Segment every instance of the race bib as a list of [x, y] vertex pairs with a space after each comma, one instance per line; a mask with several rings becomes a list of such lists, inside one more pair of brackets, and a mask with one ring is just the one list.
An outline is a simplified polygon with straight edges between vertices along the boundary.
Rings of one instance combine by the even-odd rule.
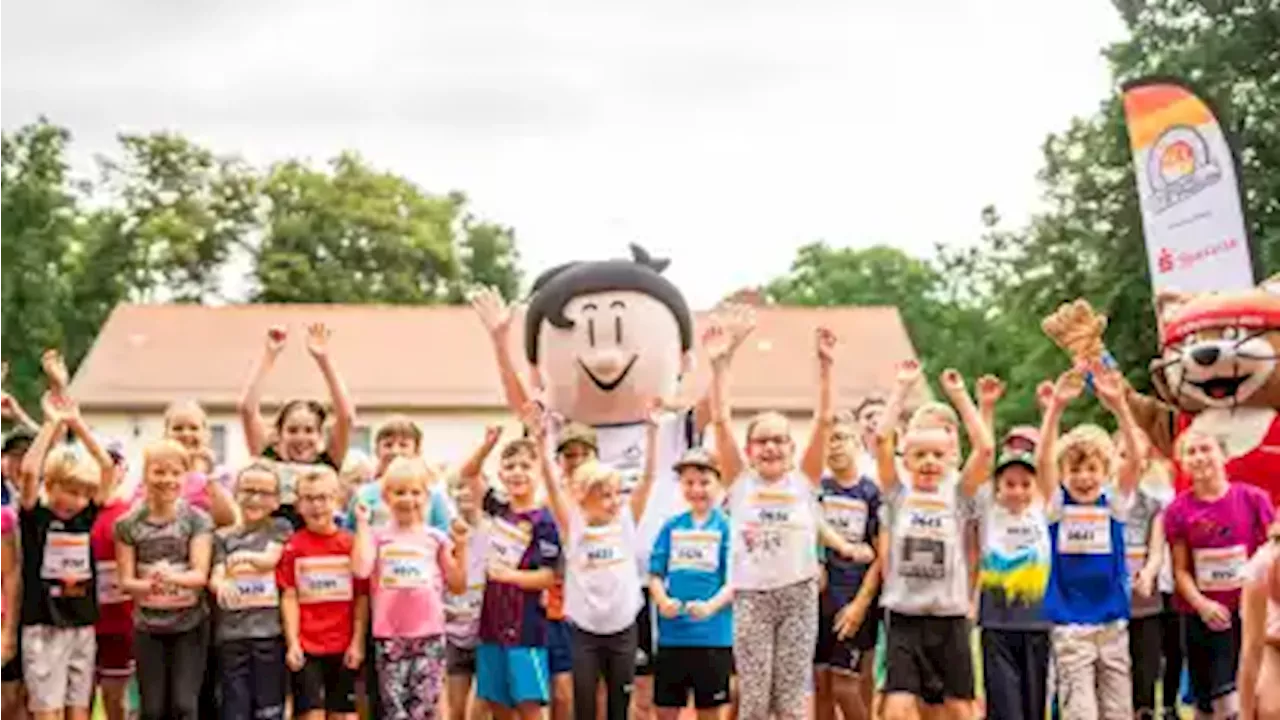
[[586, 572], [596, 572], [627, 561], [628, 557], [624, 552], [621, 527], [617, 525], [585, 528], [577, 557], [579, 569]]
[[896, 559], [897, 571], [900, 576], [911, 580], [940, 581], [947, 577], [948, 540], [954, 535], [954, 523], [948, 504], [936, 498], [914, 496], [908, 498], [903, 507], [905, 515], [899, 522], [905, 523], [902, 533], [899, 555]]
[[835, 531], [848, 541], [857, 543], [865, 541], [868, 512], [868, 506], [864, 500], [837, 495], [828, 495], [821, 500], [825, 520]]
[[1244, 569], [1248, 559], [1246, 546], [1237, 545], [1224, 548], [1206, 548], [1193, 550], [1193, 560], [1195, 567], [1196, 586], [1203, 591], [1228, 591], [1240, 589], [1243, 585]]
[[1147, 546], [1135, 545], [1126, 547], [1126, 568], [1130, 577], [1135, 577], [1145, 566], [1147, 555]]
[[495, 518], [489, 534], [489, 564], [503, 567], [517, 570], [532, 539], [532, 527], [516, 526], [501, 518]]
[[[199, 600], [199, 596], [196, 590], [171, 583], [164, 583], [157, 589], [153, 589], [143, 597], [140, 603], [143, 607], [164, 610], [175, 610], [195, 606]], [[146, 577], [150, 575], [155, 565], [139, 565], [138, 570], [139, 577]], [[181, 572], [188, 570], [187, 565], [172, 565], [174, 571]]]
[[113, 561], [101, 561], [96, 564], [97, 570], [97, 593], [99, 605], [109, 605], [118, 604], [128, 601], [130, 597], [121, 589], [117, 563]]
[[405, 544], [389, 544], [380, 548], [380, 582], [382, 587], [388, 589], [406, 589], [426, 587], [430, 584], [430, 563], [434, 560], [423, 547]]
[[49, 581], [83, 582], [92, 578], [92, 571], [90, 563], [90, 539], [88, 533], [70, 533], [50, 531], [47, 535], [41, 566], [41, 579]]
[[230, 576], [238, 594], [236, 609], [254, 609], [279, 607], [279, 596], [274, 571], [261, 571], [254, 569], [238, 569], [231, 572]]
[[794, 521], [797, 499], [795, 493], [784, 490], [759, 490], [749, 497], [745, 508], [746, 520], [743, 535], [743, 543], [748, 554], [757, 559], [783, 554], [792, 541], [797, 527]]
[[668, 572], [685, 571], [714, 573], [719, 571], [720, 563], [720, 548], [723, 534], [718, 531], [690, 530], [672, 530], [671, 535], [670, 555], [668, 561]]
[[1059, 525], [1058, 550], [1061, 554], [1084, 555], [1106, 555], [1112, 552], [1111, 533], [1111, 511], [1107, 508], [1102, 507], [1070, 505], [1063, 508]]
[[295, 571], [297, 578], [299, 602], [306, 604], [350, 601], [354, 596], [350, 556], [318, 556], [314, 557], [297, 558], [295, 565]]

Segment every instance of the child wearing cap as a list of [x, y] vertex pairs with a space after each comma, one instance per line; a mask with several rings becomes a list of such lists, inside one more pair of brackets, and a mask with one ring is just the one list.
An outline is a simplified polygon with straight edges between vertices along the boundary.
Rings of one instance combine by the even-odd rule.
[[994, 483], [979, 489], [974, 501], [979, 524], [980, 551], [978, 620], [981, 627], [983, 675], [988, 717], [998, 720], [1042, 720], [1045, 714], [1050, 646], [1050, 626], [1042, 610], [1050, 569], [1050, 547], [1044, 500], [1037, 487], [1035, 458], [1016, 438], [1006, 437], [995, 468]]
[[716, 502], [720, 477], [716, 460], [703, 448], [690, 448], [675, 465], [683, 498], [691, 509], [668, 520], [659, 532], [649, 563], [649, 589], [658, 614], [658, 645], [655, 663], [654, 700], [659, 720], [675, 720], [691, 695], [700, 720], [720, 717], [721, 708], [729, 702], [729, 685], [733, 667], [733, 641], [732, 588], [726, 583], [730, 535], [728, 518]]

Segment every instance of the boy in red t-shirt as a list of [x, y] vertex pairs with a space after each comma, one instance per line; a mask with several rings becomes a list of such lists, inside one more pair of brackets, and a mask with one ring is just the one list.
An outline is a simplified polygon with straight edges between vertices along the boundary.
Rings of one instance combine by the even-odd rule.
[[364, 639], [368, 616], [368, 582], [353, 577], [351, 560], [354, 538], [349, 532], [337, 528], [335, 514], [341, 497], [337, 474], [327, 466], [316, 466], [297, 479], [297, 505], [305, 524], [285, 544], [277, 570], [277, 584], [282, 593], [281, 610], [287, 649], [286, 661], [292, 673], [294, 716], [302, 720], [333, 720], [356, 720], [355, 680], [364, 657]]

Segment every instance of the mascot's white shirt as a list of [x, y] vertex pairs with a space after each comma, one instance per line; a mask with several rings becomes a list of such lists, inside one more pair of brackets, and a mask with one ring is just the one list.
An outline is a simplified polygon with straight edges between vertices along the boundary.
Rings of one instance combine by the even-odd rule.
[[[654, 480], [644, 514], [637, 524], [635, 552], [638, 576], [647, 577], [651, 552], [658, 534], [667, 520], [687, 510], [673, 465], [689, 447], [688, 430], [694, 410], [665, 413], [658, 429], [657, 443], [658, 451]], [[626, 499], [640, 480], [644, 467], [646, 443], [646, 423], [636, 423], [594, 426], [597, 436], [599, 461], [622, 474], [622, 494]], [[546, 451], [553, 457], [566, 421], [551, 415], [548, 427]]]

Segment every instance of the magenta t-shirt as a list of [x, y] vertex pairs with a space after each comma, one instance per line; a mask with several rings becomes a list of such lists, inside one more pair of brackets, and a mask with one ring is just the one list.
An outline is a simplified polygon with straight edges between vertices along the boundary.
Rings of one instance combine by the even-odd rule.
[[[1214, 501], [1206, 501], [1196, 498], [1190, 490], [1182, 491], [1165, 512], [1166, 535], [1170, 544], [1185, 543], [1190, 556], [1191, 570], [1197, 586], [1204, 595], [1234, 611], [1238, 609], [1248, 561], [1267, 538], [1268, 526], [1273, 522], [1275, 514], [1268, 494], [1255, 486], [1232, 482], [1224, 496]], [[1175, 608], [1184, 613], [1195, 613], [1194, 609], [1178, 593], [1174, 599]]]
[[442, 572], [441, 555], [452, 552], [452, 542], [448, 535], [433, 527], [422, 525], [409, 530], [387, 526], [373, 531], [375, 555], [354, 568], [356, 576], [370, 578], [373, 636], [380, 639], [443, 636], [445, 623], [444, 608], [445, 585]]

